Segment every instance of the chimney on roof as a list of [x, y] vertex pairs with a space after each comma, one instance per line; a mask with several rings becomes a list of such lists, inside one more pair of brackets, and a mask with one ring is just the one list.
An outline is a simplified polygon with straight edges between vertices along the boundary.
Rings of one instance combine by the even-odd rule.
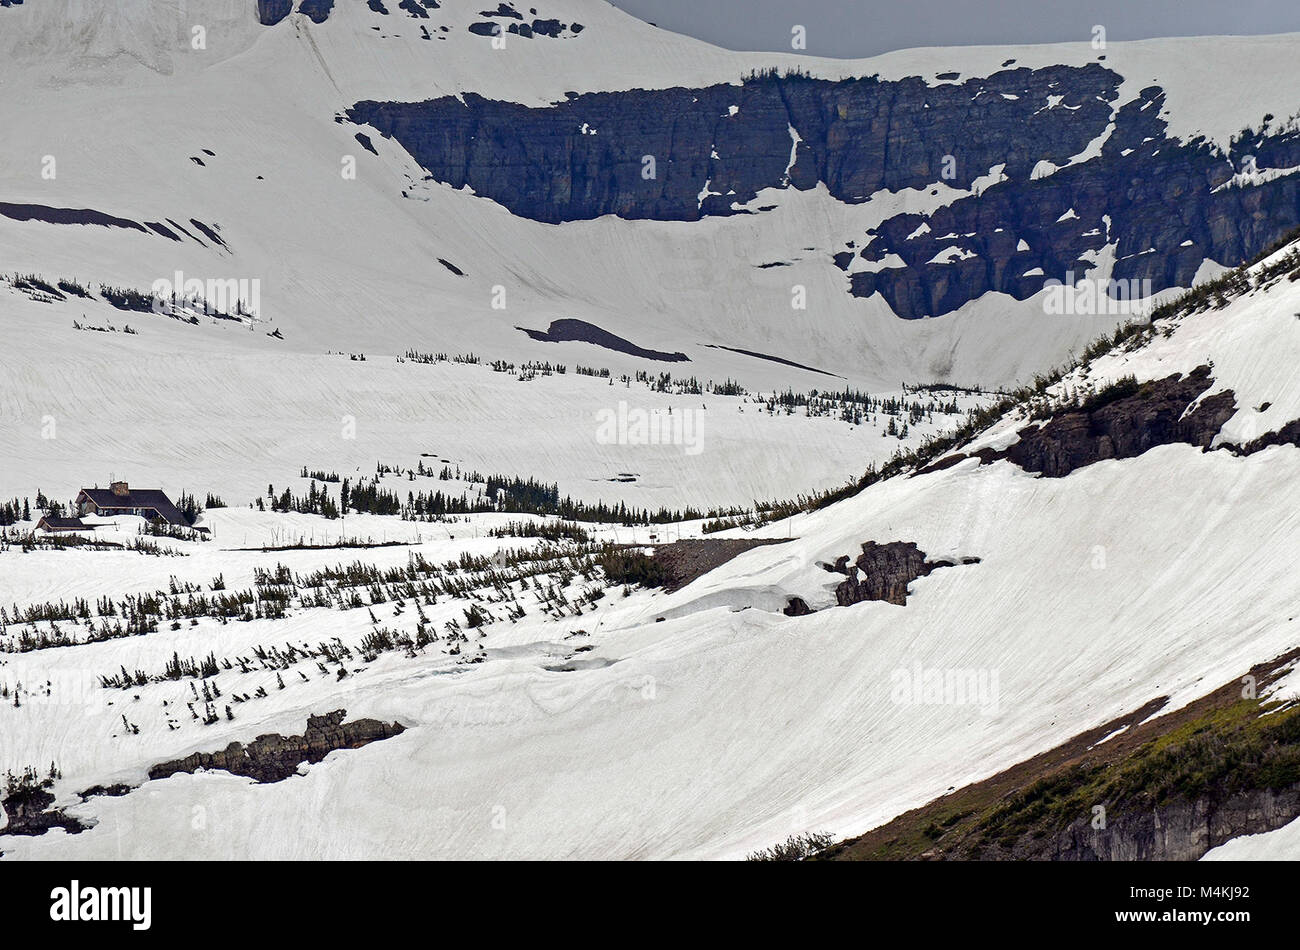
[[119, 497], [125, 497], [129, 495], [129, 487], [126, 481], [111, 482], [110, 489], [113, 495]]

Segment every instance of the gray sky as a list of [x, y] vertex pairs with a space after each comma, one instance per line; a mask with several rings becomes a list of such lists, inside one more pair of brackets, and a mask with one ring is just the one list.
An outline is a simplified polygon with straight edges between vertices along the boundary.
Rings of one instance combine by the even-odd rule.
[[704, 0], [611, 0], [615, 5], [644, 20], [734, 50], [790, 51], [792, 25], [806, 27], [808, 54], [835, 57], [864, 57], [896, 49], [924, 46], [1021, 44], [1091, 39], [1093, 25], [1104, 24], [1110, 41], [1172, 36], [1300, 32], [1300, 2], [1296, 0], [706, 0]]

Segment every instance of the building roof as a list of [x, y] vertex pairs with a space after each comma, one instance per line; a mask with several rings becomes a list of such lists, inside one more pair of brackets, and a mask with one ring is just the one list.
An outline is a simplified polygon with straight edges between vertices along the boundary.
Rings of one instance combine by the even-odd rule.
[[82, 489], [81, 494], [86, 496], [101, 511], [140, 509], [153, 509], [164, 520], [171, 524], [189, 525], [184, 517], [163, 491], [132, 489], [123, 495], [114, 494], [113, 489], [95, 489]]
[[42, 524], [51, 529], [59, 529], [76, 530], [88, 528], [80, 518], [75, 517], [47, 516], [42, 517], [38, 525]]

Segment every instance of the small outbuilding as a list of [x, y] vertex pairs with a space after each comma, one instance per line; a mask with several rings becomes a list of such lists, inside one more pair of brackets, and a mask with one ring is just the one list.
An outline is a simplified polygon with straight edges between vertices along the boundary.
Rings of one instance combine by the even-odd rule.
[[47, 516], [42, 517], [38, 522], [37, 529], [50, 533], [67, 533], [94, 530], [91, 526], [87, 525], [78, 517]]

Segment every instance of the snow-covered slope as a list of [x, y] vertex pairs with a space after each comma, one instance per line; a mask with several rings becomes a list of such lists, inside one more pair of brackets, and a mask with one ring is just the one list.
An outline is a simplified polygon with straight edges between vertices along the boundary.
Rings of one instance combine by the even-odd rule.
[[[361, 0], [337, 0], [322, 23], [299, 12], [263, 27], [243, 0], [127, 0], [112, 5], [46, 0], [4, 9], [0, 86], [6, 101], [6, 144], [0, 151], [0, 202], [98, 211], [132, 223], [160, 223], [180, 239], [171, 240], [150, 229], [0, 219], [0, 259], [11, 270], [147, 289], [178, 271], [202, 279], [260, 280], [262, 316], [286, 337], [273, 351], [286, 357], [329, 349], [397, 354], [409, 348], [467, 350], [507, 359], [585, 358], [588, 344], [531, 342], [517, 327], [544, 330], [552, 320], [577, 317], [652, 349], [686, 352], [701, 378], [741, 374], [752, 386], [806, 385], [805, 377], [783, 365], [706, 347], [711, 344], [778, 356], [840, 375], [873, 389], [896, 388], [899, 380], [1002, 384], [1030, 376], [1123, 319], [1110, 314], [1065, 317], [1045, 315], [1042, 294], [1020, 302], [1001, 292], [981, 295], [939, 321], [900, 321], [882, 297], [854, 298], [832, 257], [849, 241], [902, 212], [928, 213], [973, 193], [944, 181], [848, 204], [817, 188], [768, 188], [752, 204], [770, 211], [692, 221], [626, 221], [610, 216], [551, 227], [433, 181], [398, 142], [372, 134], [372, 155], [335, 116], [364, 100], [411, 102], [467, 94], [538, 107], [564, 99], [568, 93], [733, 83], [764, 67], [797, 69], [828, 80], [877, 75], [886, 81], [988, 76], [1013, 60], [1017, 68], [1105, 66], [1123, 76], [1115, 111], [1155, 83], [1167, 94], [1160, 110], [1175, 141], [1202, 135], [1224, 150], [1237, 130], [1297, 113], [1295, 37], [1151, 41], [1094, 49], [1090, 41], [1045, 47], [910, 51], [854, 62], [723, 51], [642, 23], [599, 0], [551, 0], [538, 15], [585, 27], [557, 38], [508, 36], [504, 50], [468, 30], [482, 5], [448, 1], [421, 18], [395, 7], [382, 16]], [[224, 244], [209, 240], [191, 221], [214, 228]], [[791, 308], [796, 286], [806, 294], [807, 309]]]
[[[499, 619], [468, 649], [484, 660], [468, 664], [438, 643], [409, 656], [390, 651], [340, 677], [324, 664], [279, 690], [271, 667], [221, 671], [214, 679], [226, 696], [267, 691], [205, 727], [183, 712], [193, 680], [163, 680], [125, 689], [83, 689], [87, 676], [159, 668], [172, 656], [249, 656], [259, 644], [313, 643], [336, 635], [353, 646], [378, 624], [409, 630], [414, 618], [385, 600], [367, 610], [295, 609], [287, 619], [198, 626], [5, 657], [6, 682], [53, 683], [49, 695], [4, 708], [7, 767], [58, 761], [58, 802], [92, 829], [2, 841], [17, 857], [734, 857], [813, 828], [843, 835], [867, 830], [962, 783], [984, 778], [1165, 695], [1168, 712], [1300, 645], [1293, 566], [1300, 553], [1300, 449], [1292, 442], [1242, 454], [1230, 450], [1300, 418], [1300, 392], [1292, 371], [1300, 354], [1300, 285], [1283, 275], [1248, 292], [1227, 292], [1224, 305], [1163, 319], [1142, 345], [1116, 347], [1053, 386], [1048, 399], [1128, 376], [1154, 381], [1208, 365], [1214, 382], [1201, 401], [1231, 389], [1236, 407], [1215, 450], [1177, 443], [1086, 465], [1059, 479], [1035, 475], [1003, 458], [983, 465], [975, 457], [931, 473], [880, 481], [850, 499], [760, 528], [747, 536], [781, 542], [752, 549], [673, 593], [611, 593], [558, 620], [532, 607], [517, 623]], [[110, 576], [130, 590], [206, 581], [221, 568], [232, 590], [250, 583], [253, 568], [284, 561], [297, 573], [352, 557], [351, 552], [223, 552], [239, 528], [266, 531], [270, 514], [216, 511], [218, 538], [185, 557], [144, 559], [126, 551], [1, 552], [9, 585], [0, 602], [99, 595]], [[126, 795], [78, 801], [73, 793], [92, 784], [141, 783], [150, 765], [266, 732], [299, 732], [308, 714], [346, 707], [349, 715], [399, 721], [406, 732], [358, 750], [338, 752], [287, 781], [262, 786], [223, 773], [176, 774]], [[868, 542], [913, 541], [932, 559], [968, 560], [914, 581], [904, 606], [879, 601], [834, 607], [826, 565]], [[985, 685], [964, 702], [933, 702], [898, 692], [899, 680], [927, 670], [973, 673]], [[418, 550], [439, 561], [493, 542], [439, 534], [420, 537]], [[1007, 446], [1028, 421], [1013, 414], [962, 450]], [[451, 598], [427, 609], [436, 625], [459, 615], [464, 602]], [[405, 550], [358, 552], [383, 567], [406, 563]], [[818, 610], [791, 618], [780, 611], [794, 595]], [[105, 558], [145, 561], [128, 576]]]
[[1300, 819], [1279, 829], [1270, 832], [1236, 838], [1208, 852], [1202, 860], [1211, 861], [1293, 861], [1300, 853]]
[[[348, 512], [342, 520], [260, 510], [268, 483], [306, 493], [300, 468], [371, 478], [379, 465], [457, 467], [457, 478], [386, 476], [393, 493], [484, 491], [467, 472], [535, 477], [578, 500], [704, 510], [833, 489], [990, 402], [990, 394], [904, 388], [927, 383], [1010, 385], [1053, 367], [1132, 314], [1051, 312], [1046, 274], [1087, 263], [1092, 278], [1155, 272], [1167, 289], [1213, 277], [1295, 222], [1300, 64], [1295, 36], [900, 52], [857, 63], [722, 51], [638, 22], [600, 0], [538, 0], [541, 26], [497, 44], [475, 24], [525, 22], [468, 2], [172, 0], [33, 0], [0, 9], [0, 329], [0, 503], [41, 490], [58, 499], [112, 476], [228, 500], [203, 514], [208, 540], [155, 538], [133, 517], [98, 526], [95, 545], [30, 541], [30, 521], [4, 531], [0, 552], [0, 771], [57, 766], [53, 804], [88, 829], [0, 840], [5, 857], [734, 857], [806, 830], [861, 833], [962, 783], [989, 776], [1164, 695], [1173, 709], [1300, 644], [1294, 609], [1300, 467], [1300, 286], [1287, 269], [1253, 290], [1230, 289], [1091, 360], [954, 450], [969, 458], [875, 483], [844, 501], [708, 538], [762, 542], [667, 594], [612, 582], [604, 543], [657, 546], [706, 533], [699, 518], [670, 525], [587, 524], [591, 540], [550, 547], [533, 517], [483, 513], [422, 522]], [[1044, 478], [1004, 457], [1034, 420], [1116, 385], [1155, 384], [1204, 369], [1211, 383], [1176, 422], [1222, 409], [1211, 451], [1177, 439]], [[691, 129], [741, 128], [732, 142], [681, 135], [700, 160], [686, 205], [622, 202], [617, 161], [585, 179], [569, 168], [521, 202], [511, 180], [610, 132], [573, 122], [560, 148], [529, 152], [577, 108], [656, 125], [670, 99]], [[285, 781], [262, 785], [218, 771], [147, 780], [153, 766], [269, 733], [301, 734], [309, 717], [337, 710], [404, 726], [402, 734], [333, 754]], [[838, 604], [836, 562], [871, 542], [912, 542], [941, 568], [911, 582], [906, 603]], [[256, 285], [256, 317], [115, 309], [113, 287], [147, 291], [177, 276]], [[835, 131], [813, 140], [810, 102], [859, 133], [909, 145], [864, 194], [827, 159], [832, 145], [879, 157]], [[900, 700], [898, 682], [931, 671], [973, 675], [984, 689], [969, 703]], [[877, 403], [860, 419], [806, 413], [799, 398], [864, 388]], [[683, 423], [682, 437], [651, 445], [620, 424], [628, 412]], [[949, 135], [984, 151], [981, 165], [939, 178]], [[528, 135], [468, 147], [459, 137], [471, 107], [484, 137], [517, 127]], [[873, 124], [873, 89], [894, 82], [910, 98]], [[463, 146], [465, 170], [502, 200], [446, 183]], [[587, 339], [545, 340], [557, 321], [580, 321]], [[895, 400], [955, 404], [956, 411], [880, 408]], [[931, 97], [952, 119], [925, 138]], [[766, 116], [793, 83], [808, 100]], [[392, 133], [348, 116], [365, 102]], [[529, 204], [560, 194], [557, 224]], [[567, 373], [532, 373], [525, 361], [562, 362]], [[172, 667], [212, 655], [202, 675]], [[78, 795], [121, 782], [128, 795]], [[767, 399], [788, 388], [790, 412]]]
[[[0, 494], [69, 499], [84, 484], [106, 483], [112, 475], [180, 492], [217, 493], [233, 504], [246, 504], [272, 484], [296, 483], [302, 466], [357, 478], [374, 474], [377, 463], [407, 467], [450, 464], [471, 471], [543, 478], [574, 498], [656, 508], [741, 506], [840, 486], [868, 466], [957, 424], [960, 414], [935, 413], [909, 424], [906, 440], [890, 434], [890, 424], [905, 425], [909, 415], [871, 414], [857, 426], [836, 416], [808, 417], [804, 407], [769, 412], [765, 393], [660, 392], [644, 382], [619, 378], [644, 367], [685, 381], [696, 373], [689, 363], [648, 364], [582, 344], [555, 345], [568, 372], [527, 379], [517, 364], [512, 372], [493, 372], [490, 351], [476, 364], [417, 362], [365, 348], [364, 362], [339, 352], [284, 353], [279, 341], [225, 320], [194, 326], [151, 314], [121, 313], [96, 300], [39, 303], [0, 284], [0, 303], [11, 340], [5, 348], [6, 375], [0, 385], [0, 439], [7, 448], [0, 466]], [[872, 395], [926, 405], [955, 403], [961, 414], [989, 400], [987, 394], [899, 392], [897, 383]], [[788, 370], [799, 391], [844, 389], [847, 381], [811, 371]], [[746, 356], [720, 357], [725, 372], [716, 381], [736, 377]], [[580, 375], [577, 366], [612, 367], [610, 379]], [[651, 444], [649, 427], [634, 428], [638, 416], [650, 421], [664, 436]], [[112, 327], [116, 333], [73, 328]]]

